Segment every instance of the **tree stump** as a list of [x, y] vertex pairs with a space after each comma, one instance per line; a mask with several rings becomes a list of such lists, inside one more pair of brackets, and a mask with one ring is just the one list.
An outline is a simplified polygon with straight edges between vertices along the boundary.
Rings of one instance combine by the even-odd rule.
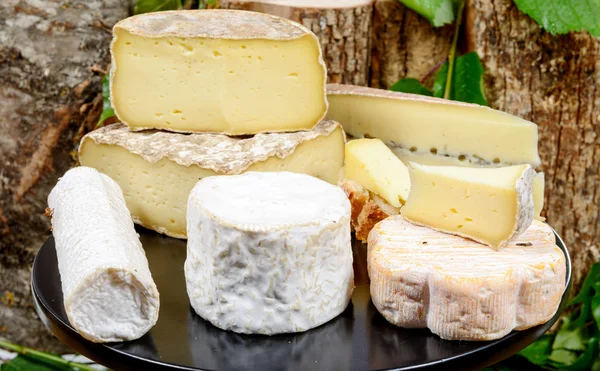
[[305, 26], [317, 35], [323, 51], [323, 55], [328, 71], [328, 82], [361, 85], [367, 85], [369, 81], [369, 69], [371, 28], [372, 22], [373, 0], [265, 0], [261, 1], [231, 0], [220, 0], [220, 8], [235, 9], [255, 11], [280, 16], [297, 22]]
[[542, 169], [546, 174], [545, 215], [550, 225], [554, 227], [564, 239], [572, 257], [575, 288], [579, 286], [592, 263], [600, 260], [600, 252], [597, 242], [600, 238], [600, 137], [600, 40], [585, 33], [572, 33], [565, 35], [552, 35], [540, 29], [536, 22], [518, 10], [511, 0], [473, 0], [468, 3], [466, 17], [467, 41], [471, 50], [477, 51], [484, 65], [486, 94], [491, 106], [537, 123], [539, 127], [539, 149], [542, 160]]
[[0, 1], [0, 111], [0, 336], [23, 345], [55, 351], [66, 349], [48, 333], [33, 311], [30, 286], [30, 269], [36, 251], [50, 234], [49, 221], [43, 215], [47, 196], [59, 176], [74, 164], [73, 152], [81, 135], [95, 125], [102, 108], [101, 86], [102, 70], [107, 66], [112, 24], [127, 16], [131, 3], [121, 0], [71, 0], [67, 2], [23, 0]]

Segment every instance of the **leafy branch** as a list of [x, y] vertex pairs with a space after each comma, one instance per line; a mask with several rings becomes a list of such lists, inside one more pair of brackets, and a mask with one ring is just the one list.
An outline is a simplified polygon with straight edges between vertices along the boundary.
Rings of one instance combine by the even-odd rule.
[[98, 369], [86, 364], [78, 363], [66, 360], [56, 355], [39, 351], [14, 344], [0, 339], [0, 347], [18, 354], [19, 355], [9, 362], [0, 365], [0, 371], [21, 371], [25, 370], [46, 371], [98, 371]]

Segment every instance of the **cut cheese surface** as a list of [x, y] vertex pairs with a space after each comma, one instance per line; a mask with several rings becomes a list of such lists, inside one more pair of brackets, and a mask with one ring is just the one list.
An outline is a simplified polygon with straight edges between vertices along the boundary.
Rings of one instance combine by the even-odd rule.
[[535, 175], [533, 179], [533, 190], [534, 212], [534, 217], [539, 220], [543, 220], [546, 219], [541, 216], [542, 209], [543, 211], [544, 201], [545, 177], [543, 171]]
[[500, 168], [468, 168], [418, 165], [412, 162], [409, 166], [411, 189], [409, 197], [401, 212], [408, 220], [442, 231], [466, 237], [495, 248], [499, 248], [526, 230], [531, 223], [534, 215], [532, 188], [534, 172], [529, 165], [518, 165]]
[[249, 172], [242, 175], [208, 177], [200, 180], [190, 193], [187, 216], [188, 226], [187, 258], [185, 264], [185, 276], [191, 305], [200, 316], [221, 329], [244, 333], [274, 334], [305, 331], [323, 324], [340, 314], [348, 305], [353, 289], [353, 275], [349, 201], [340, 188], [310, 176], [285, 172], [260, 173]]
[[391, 147], [399, 147], [419, 153], [432, 153], [457, 157], [463, 156], [470, 162], [513, 164], [529, 163], [534, 167], [540, 164], [537, 148], [538, 131], [536, 125], [528, 121], [487, 107], [428, 97], [357, 86], [333, 84], [328, 84], [327, 89], [330, 108], [327, 113], [327, 118], [340, 122], [348, 134], [356, 138], [379, 138]]
[[94, 342], [111, 342], [139, 339], [157, 322], [159, 310], [159, 294], [151, 275], [146, 257], [119, 186], [107, 176], [87, 167], [77, 167], [66, 172], [49, 194], [48, 203], [52, 213], [52, 225], [66, 313], [71, 324], [85, 338]]
[[379, 195], [390, 204], [397, 208], [404, 204], [408, 196], [410, 189], [410, 180], [407, 168], [380, 139], [357, 139], [347, 143], [345, 149], [345, 178], [355, 181], [370, 191]]
[[208, 176], [224, 174], [239, 174], [246, 171], [289, 171], [311, 175], [336, 185], [343, 168], [345, 136], [339, 124], [329, 121], [323, 121], [310, 132], [259, 134], [249, 138], [234, 138], [217, 134], [194, 134], [188, 135], [163, 132], [132, 132], [123, 125], [116, 124], [91, 132], [82, 139], [79, 154], [80, 164], [95, 168], [114, 179], [122, 188], [127, 205], [136, 223], [173, 237], [186, 238], [186, 206], [189, 193], [198, 180]]
[[323, 118], [327, 109], [325, 94], [325, 69], [318, 40], [312, 32], [297, 23], [279, 17], [253, 12], [226, 10], [185, 10], [142, 14], [121, 21], [115, 25], [112, 47], [111, 101], [118, 118], [133, 130], [152, 128], [183, 132], [217, 132], [235, 135], [302, 130], [310, 130]]
[[393, 216], [376, 225], [369, 236], [368, 247], [368, 264], [372, 301], [380, 313], [392, 324], [407, 328], [428, 328], [443, 339], [481, 341], [501, 338], [513, 330], [523, 330], [547, 322], [556, 312], [565, 289], [566, 271], [566, 261], [563, 252], [557, 247], [554, 234], [547, 224], [535, 220], [523, 234], [498, 252], [472, 241], [412, 224], [401, 216]]

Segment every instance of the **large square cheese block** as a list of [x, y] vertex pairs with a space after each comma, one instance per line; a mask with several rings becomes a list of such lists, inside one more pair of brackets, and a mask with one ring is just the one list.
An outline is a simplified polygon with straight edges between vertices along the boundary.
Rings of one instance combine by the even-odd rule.
[[534, 167], [540, 164], [537, 148], [538, 132], [535, 124], [517, 117], [483, 106], [371, 88], [347, 85], [329, 84], [327, 88], [330, 108], [327, 113], [327, 118], [340, 122], [348, 134], [356, 138], [379, 138], [392, 148], [399, 147], [418, 153], [431, 153], [463, 158], [474, 163], [530, 164]]
[[324, 116], [327, 109], [325, 93], [326, 70], [316, 36], [300, 24], [279, 17], [253, 12], [226, 10], [188, 10], [151, 13], [134, 16], [121, 21], [114, 26], [114, 37], [111, 47], [111, 100], [117, 117], [133, 130], [152, 128], [182, 132], [217, 132], [236, 135], [312, 129]]
[[533, 197], [532, 193], [534, 172], [530, 165], [517, 165], [499, 168], [473, 168], [442, 166], [428, 166], [411, 163], [409, 167], [411, 190], [407, 201], [401, 210], [401, 214], [413, 222], [446, 232], [469, 238], [497, 249], [526, 230], [532, 222], [534, 215]]
[[224, 174], [239, 174], [246, 171], [289, 171], [311, 175], [333, 184], [337, 183], [343, 166], [345, 137], [340, 125], [331, 121], [323, 121], [312, 130], [292, 133], [259, 134], [249, 138], [230, 137], [218, 134], [181, 134], [156, 131], [132, 132], [119, 123], [91, 132], [82, 139], [79, 152], [79, 158], [82, 165], [95, 168], [114, 179], [122, 188], [127, 205], [135, 222], [158, 232], [180, 238], [186, 238], [186, 206], [189, 193], [198, 180], [208, 176]]
[[392, 324], [407, 328], [428, 328], [443, 339], [481, 341], [501, 338], [513, 330], [523, 330], [547, 322], [556, 312], [565, 289], [566, 273], [566, 257], [556, 245], [555, 237], [550, 227], [545, 223], [535, 220], [525, 232], [500, 251], [495, 251], [476, 242], [415, 225], [400, 216], [393, 216], [376, 225], [369, 235], [367, 255], [371, 297], [376, 309]]

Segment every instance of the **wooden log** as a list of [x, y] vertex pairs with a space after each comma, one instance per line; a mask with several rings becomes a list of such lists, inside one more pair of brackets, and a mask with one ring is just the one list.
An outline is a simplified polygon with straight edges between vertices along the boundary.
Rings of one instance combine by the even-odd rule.
[[322, 47], [324, 59], [328, 70], [328, 83], [342, 83], [358, 85], [367, 85], [369, 80], [369, 72], [370, 46], [373, 0], [257, 0], [253, 1], [241, 0], [221, 0], [219, 6], [226, 9], [237, 9], [255, 11], [280, 16], [300, 23], [316, 34]]
[[600, 238], [600, 74], [600, 38], [595, 38], [584, 32], [564, 35], [552, 35], [540, 29], [536, 22], [518, 10], [511, 0], [471, 0], [466, 9], [466, 34], [469, 48], [478, 52], [484, 65], [486, 94], [491, 106], [535, 122], [539, 127], [539, 149], [543, 164], [541, 169], [546, 173], [545, 215], [549, 223], [560, 233], [569, 249], [574, 266], [574, 278], [575, 288], [579, 286], [592, 263], [600, 260], [600, 252], [597, 242]]
[[0, 336], [23, 345], [54, 351], [67, 350], [48, 333], [35, 314], [30, 293], [30, 268], [36, 251], [50, 234], [48, 219], [42, 215], [47, 204], [47, 195], [59, 176], [74, 164], [73, 152], [76, 147], [78, 136], [95, 125], [102, 108], [101, 85], [102, 71], [109, 62], [108, 48], [111, 37], [111, 26], [118, 20], [127, 16], [131, 2], [119, 0], [71, 0], [67, 2], [20, 0], [0, 1], [0, 110]]
[[397, 81], [402, 78], [408, 77], [421, 79], [446, 60], [450, 47], [455, 26], [451, 25], [435, 28], [423, 17], [406, 7], [399, 0], [377, 0], [374, 5], [373, 38], [370, 86], [387, 89]]

